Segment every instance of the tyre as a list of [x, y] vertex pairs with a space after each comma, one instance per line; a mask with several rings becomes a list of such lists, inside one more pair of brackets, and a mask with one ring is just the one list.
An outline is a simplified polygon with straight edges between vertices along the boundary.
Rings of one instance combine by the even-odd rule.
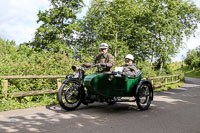
[[138, 94], [136, 98], [136, 102], [139, 109], [143, 111], [148, 109], [150, 105], [153, 98], [153, 88], [152, 90], [151, 84], [147, 83], [149, 82], [143, 82], [138, 91]]
[[81, 103], [81, 93], [80, 86], [77, 82], [73, 81], [69, 81], [65, 84], [62, 84], [60, 88], [59, 87], [58, 95], [58, 99], [60, 106], [64, 109], [68, 111], [75, 110]]

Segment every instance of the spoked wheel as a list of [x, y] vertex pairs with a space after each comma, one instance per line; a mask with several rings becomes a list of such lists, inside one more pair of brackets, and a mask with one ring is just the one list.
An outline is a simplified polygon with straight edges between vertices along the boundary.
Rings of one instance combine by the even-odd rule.
[[139, 109], [143, 111], [148, 109], [151, 103], [153, 95], [153, 91], [151, 87], [151, 84], [147, 83], [143, 83], [140, 87], [139, 90], [138, 95], [136, 99], [136, 102]]
[[60, 106], [64, 109], [69, 111], [74, 110], [81, 104], [81, 93], [79, 84], [73, 81], [70, 81], [66, 84], [62, 84], [60, 88], [59, 87], [58, 95], [58, 99]]

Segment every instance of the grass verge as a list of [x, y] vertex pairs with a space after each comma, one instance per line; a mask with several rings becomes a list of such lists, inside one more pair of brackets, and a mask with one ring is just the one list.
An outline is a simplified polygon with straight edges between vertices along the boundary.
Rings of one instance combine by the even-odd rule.
[[180, 87], [184, 85], [184, 82], [182, 81], [179, 83], [168, 85], [166, 87], [162, 86], [163, 87], [154, 89], [154, 92], [158, 92], [165, 91], [170, 89], [174, 89]]
[[193, 70], [189, 70], [185, 71], [185, 76], [188, 77], [196, 78], [200, 78], [200, 68]]
[[36, 107], [50, 105], [54, 104], [58, 104], [57, 97], [57, 95], [51, 94], [46, 94], [48, 95], [38, 96], [29, 96], [21, 98], [6, 98], [8, 99], [2, 98], [0, 100], [0, 112], [5, 111], [18, 109], [22, 109]]

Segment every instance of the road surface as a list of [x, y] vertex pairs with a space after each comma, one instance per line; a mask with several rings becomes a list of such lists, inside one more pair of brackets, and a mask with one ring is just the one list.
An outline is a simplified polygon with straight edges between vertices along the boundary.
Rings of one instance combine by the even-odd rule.
[[50, 106], [16, 110], [10, 111], [0, 112], [0, 133], [58, 133], [200, 133], [200, 85], [196, 85], [200, 82], [198, 81], [194, 84], [189, 84], [191, 79], [187, 79], [188, 84], [187, 82], [183, 87], [163, 92], [155, 93], [154, 101], [153, 101], [149, 110], [145, 111], [139, 111], [137, 108], [135, 103], [119, 103], [110, 106], [106, 104], [98, 103], [87, 106], [82, 105], [75, 111], [68, 112], [61, 109], [58, 105], [54, 105]]

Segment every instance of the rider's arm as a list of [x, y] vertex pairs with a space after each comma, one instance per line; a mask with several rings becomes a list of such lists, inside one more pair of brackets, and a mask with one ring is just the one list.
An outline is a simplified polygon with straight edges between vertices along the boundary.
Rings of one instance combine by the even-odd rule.
[[137, 76], [137, 70], [135, 66], [127, 66], [129, 67], [124, 67], [123, 72], [122, 74], [125, 75], [133, 75]]
[[109, 59], [107, 63], [106, 62], [106, 66], [111, 68], [114, 64], [114, 57], [110, 54], [108, 54]]

